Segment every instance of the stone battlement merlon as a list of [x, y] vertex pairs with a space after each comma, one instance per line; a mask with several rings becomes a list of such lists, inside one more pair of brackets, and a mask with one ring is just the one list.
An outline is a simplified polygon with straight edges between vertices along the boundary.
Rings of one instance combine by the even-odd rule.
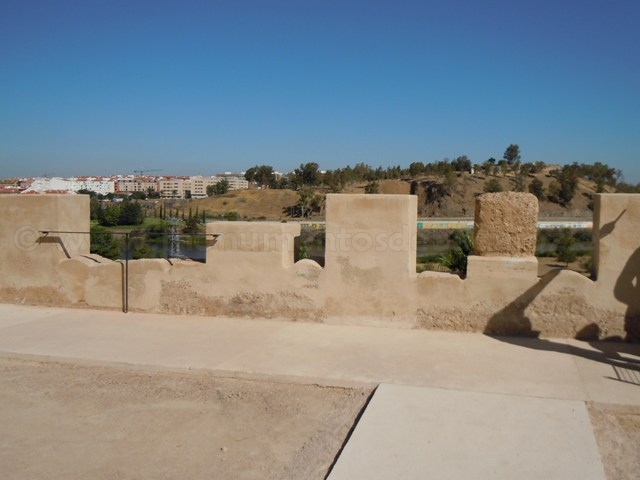
[[[483, 332], [495, 334], [589, 338], [638, 338], [640, 318], [640, 194], [600, 194], [595, 197], [593, 280], [568, 270], [556, 270], [538, 279], [535, 247], [538, 206], [534, 195], [511, 192], [478, 196], [474, 222], [475, 252], [468, 259], [467, 278], [439, 272], [416, 273], [417, 208], [415, 195], [327, 195], [325, 266], [308, 259], [294, 262], [295, 239], [301, 234], [299, 223], [256, 222], [217, 222], [208, 224], [206, 264], [177, 260], [149, 259], [128, 261], [128, 307], [137, 311], [276, 318], [346, 324], [366, 324]], [[88, 235], [63, 236], [51, 232], [89, 232], [89, 204], [87, 196], [47, 195], [30, 196], [8, 195], [0, 197], [0, 298], [1, 302], [122, 309], [125, 283], [123, 263], [89, 254]]]

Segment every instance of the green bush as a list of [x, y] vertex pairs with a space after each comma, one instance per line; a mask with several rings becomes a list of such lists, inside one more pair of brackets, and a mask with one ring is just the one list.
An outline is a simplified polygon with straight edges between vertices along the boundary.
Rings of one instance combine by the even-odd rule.
[[502, 192], [503, 188], [501, 184], [497, 179], [493, 178], [493, 179], [487, 181], [484, 186], [484, 192], [487, 193], [493, 193]]
[[90, 228], [90, 252], [112, 260], [116, 260], [120, 258], [120, 248], [117, 241], [111, 233], [104, 227], [97, 225], [92, 225]]
[[442, 254], [434, 254], [430, 255], [424, 255], [417, 258], [417, 263], [440, 263], [440, 262], [442, 258]]
[[567, 230], [564, 235], [560, 240], [557, 247], [556, 251], [558, 260], [566, 263], [566, 265], [575, 261], [577, 257], [577, 253], [574, 247], [576, 240], [572, 234]]
[[467, 258], [473, 251], [473, 238], [471, 232], [459, 230], [452, 233], [450, 237], [454, 245], [441, 257], [441, 263], [452, 270], [466, 274], [467, 270]]

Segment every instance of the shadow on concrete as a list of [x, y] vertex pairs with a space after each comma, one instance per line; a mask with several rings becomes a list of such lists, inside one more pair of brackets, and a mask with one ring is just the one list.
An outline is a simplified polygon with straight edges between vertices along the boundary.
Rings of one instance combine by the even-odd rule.
[[640, 248], [638, 248], [629, 258], [617, 280], [614, 289], [614, 295], [617, 300], [627, 305], [624, 328], [627, 341], [636, 341], [640, 340]]
[[532, 325], [530, 319], [525, 315], [525, 310], [553, 279], [560, 273], [562, 269], [555, 269], [540, 277], [537, 283], [527, 290], [507, 306], [499, 311], [491, 317], [484, 329], [484, 334], [491, 335], [521, 336], [528, 337], [538, 337], [540, 332], [532, 329]]
[[52, 244], [57, 245], [64, 254], [68, 260], [71, 256], [62, 240], [59, 236], [50, 236], [46, 235], [38, 238], [37, 243], [40, 244]]
[[[532, 349], [562, 353], [576, 356], [612, 366], [613, 375], [609, 379], [640, 386], [640, 349], [637, 344], [623, 343], [619, 336], [599, 341], [601, 331], [597, 323], [588, 325], [575, 334], [575, 339], [587, 341], [588, 348], [536, 338], [541, 332], [532, 329], [532, 323], [525, 313], [526, 309], [556, 277], [562, 269], [555, 269], [541, 277], [537, 283], [500, 311], [493, 315], [485, 327], [484, 333], [500, 341]], [[630, 342], [640, 340], [640, 247], [631, 255], [616, 282], [614, 289], [615, 298], [628, 306], [625, 318], [626, 341]], [[627, 210], [623, 210], [615, 220], [604, 225], [600, 231], [600, 239], [612, 233], [616, 224]]]
[[[612, 366], [612, 376], [605, 377], [613, 380], [640, 386], [640, 348], [637, 344], [633, 344], [616, 341], [595, 341], [585, 342], [590, 348], [584, 348], [580, 346], [548, 340], [532, 338], [508, 337], [492, 336], [494, 339], [514, 345], [541, 351], [549, 351], [581, 357], [588, 360]], [[598, 327], [594, 325], [586, 328]]]
[[616, 219], [606, 224], [601, 226], [599, 229], [599, 238], [600, 240], [612, 233], [615, 228], [616, 224], [626, 212], [625, 208]]
[[[583, 348], [579, 346], [537, 338], [540, 332], [533, 330], [531, 322], [525, 313], [526, 308], [562, 270], [558, 269], [550, 272], [538, 282], [505, 308], [498, 312], [490, 319], [483, 333], [499, 341], [527, 348], [544, 351], [549, 351], [577, 356], [600, 363], [612, 366], [612, 376], [606, 378], [640, 386], [640, 346], [636, 344], [624, 343], [620, 337], [598, 341], [600, 330], [597, 324], [588, 325], [576, 333], [575, 339], [585, 340], [585, 344], [592, 348]], [[625, 283], [629, 280], [625, 273], [622, 278]], [[638, 267], [639, 263], [629, 261], [633, 266]], [[632, 272], [640, 273], [636, 267]], [[640, 248], [636, 253], [640, 257]], [[636, 281], [634, 288], [639, 288]], [[634, 295], [640, 296], [640, 291]]]

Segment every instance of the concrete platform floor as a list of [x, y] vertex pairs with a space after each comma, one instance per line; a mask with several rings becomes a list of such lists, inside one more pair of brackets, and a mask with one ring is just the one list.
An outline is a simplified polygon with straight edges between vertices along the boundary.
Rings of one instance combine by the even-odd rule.
[[[289, 381], [330, 385], [381, 384], [329, 478], [543, 478], [604, 478], [585, 408], [585, 402], [640, 406], [640, 344], [589, 343], [572, 340], [500, 339], [477, 334], [367, 327], [342, 326], [257, 319], [240, 319], [129, 313], [105, 311], [0, 305], [0, 353], [47, 357], [77, 361], [141, 365], [162, 369], [201, 369], [239, 377], [266, 377]], [[547, 475], [544, 463], [555, 457], [560, 449], [567, 451], [566, 462], [556, 461], [556, 472], [564, 473], [568, 465], [580, 466], [571, 477]], [[376, 466], [359, 475], [357, 458], [367, 459], [367, 466]], [[457, 461], [453, 461], [449, 452], [457, 452]], [[459, 459], [468, 459], [470, 469]]]
[[328, 478], [332, 480], [403, 478], [408, 479], [441, 478], [454, 479], [518, 479], [522, 480], [557, 479], [605, 480], [605, 474], [585, 403], [577, 401], [470, 392], [383, 384], [377, 390]]

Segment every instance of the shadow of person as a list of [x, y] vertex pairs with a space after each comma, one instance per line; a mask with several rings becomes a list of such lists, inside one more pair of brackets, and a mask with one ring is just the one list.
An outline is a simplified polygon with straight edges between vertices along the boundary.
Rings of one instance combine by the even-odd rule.
[[629, 257], [618, 278], [614, 287], [614, 297], [619, 301], [627, 305], [627, 310], [625, 316], [625, 322], [624, 329], [626, 333], [626, 341], [636, 341], [640, 340], [640, 247]]
[[[490, 336], [498, 341], [520, 347], [542, 351], [554, 352], [581, 358], [606, 365], [611, 366], [611, 374], [604, 377], [612, 380], [640, 386], [640, 350], [636, 344], [606, 341], [594, 341], [586, 342], [582, 345], [571, 342], [566, 342], [535, 338], [512, 337]], [[599, 329], [596, 324], [585, 327], [589, 330], [588, 334], [592, 335], [594, 331]]]
[[484, 328], [484, 333], [488, 335], [525, 336], [523, 337], [538, 337], [540, 332], [532, 329], [532, 325], [530, 320], [525, 313], [526, 309], [544, 289], [548, 285], [556, 278], [562, 269], [555, 269], [542, 276], [534, 285], [505, 307], [493, 315]]
[[[576, 333], [575, 338], [579, 340], [597, 340], [587, 342], [588, 348], [584, 348], [578, 345], [537, 338], [541, 332], [533, 330], [531, 321], [525, 313], [526, 309], [559, 274], [562, 269], [555, 269], [540, 278], [538, 282], [505, 307], [492, 316], [485, 327], [484, 334], [499, 341], [522, 347], [544, 351], [549, 351], [577, 356], [611, 366], [613, 373], [610, 379], [640, 386], [640, 351], [637, 346], [615, 342], [597, 341], [600, 336], [600, 330], [597, 324], [589, 324]], [[633, 307], [631, 317], [628, 313], [626, 318], [634, 320], [634, 328], [638, 329], [638, 309], [640, 301], [640, 250], [639, 248], [629, 260], [619, 279], [620, 300]]]
[[602, 239], [612, 233], [615, 228], [616, 224], [626, 212], [626, 209], [624, 209], [615, 220], [612, 221], [607, 223], [608, 224], [602, 225], [599, 229], [599, 238]]

